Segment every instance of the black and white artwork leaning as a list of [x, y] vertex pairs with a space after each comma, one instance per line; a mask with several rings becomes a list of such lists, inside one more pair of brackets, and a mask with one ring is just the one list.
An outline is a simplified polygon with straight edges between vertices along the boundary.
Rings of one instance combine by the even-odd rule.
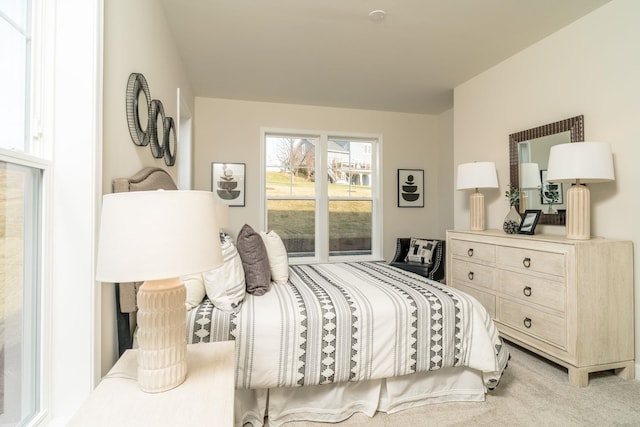
[[398, 207], [424, 207], [424, 170], [420, 169], [398, 169]]

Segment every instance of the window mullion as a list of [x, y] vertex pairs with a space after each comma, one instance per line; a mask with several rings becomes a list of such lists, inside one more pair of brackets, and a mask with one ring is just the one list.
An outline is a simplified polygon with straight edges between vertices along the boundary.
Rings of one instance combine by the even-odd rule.
[[[328, 204], [328, 188], [326, 159], [328, 143], [328, 137], [326, 133], [320, 135], [316, 150], [315, 174], [316, 178], [316, 225], [315, 229], [316, 237], [316, 249], [320, 262], [328, 262], [329, 244], [329, 226], [328, 215], [329, 211]], [[325, 177], [325, 179], [320, 178]]]

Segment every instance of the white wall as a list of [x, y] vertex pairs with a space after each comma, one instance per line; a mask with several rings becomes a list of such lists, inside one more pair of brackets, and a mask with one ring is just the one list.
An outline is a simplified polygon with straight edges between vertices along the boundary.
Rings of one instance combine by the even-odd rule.
[[[443, 162], [449, 155], [451, 143], [451, 113], [445, 114], [443, 119], [437, 116], [297, 105], [204, 98], [197, 97], [196, 102], [195, 118], [194, 187], [199, 190], [211, 190], [211, 162], [246, 163], [247, 197], [245, 207], [232, 207], [230, 230], [235, 234], [245, 222], [258, 229], [260, 222], [259, 201], [261, 196], [260, 183], [260, 128], [265, 127], [346, 132], [357, 132], [383, 135], [383, 191], [384, 257], [389, 260], [395, 252], [395, 241], [397, 237], [420, 236], [438, 238], [444, 238], [444, 232], [447, 225], [441, 217], [451, 218], [451, 201], [440, 177], [445, 174], [444, 185], [450, 189], [451, 181], [448, 174], [450, 162]], [[396, 185], [398, 168], [416, 168], [425, 170], [425, 183], [426, 199], [424, 208], [398, 208]]]
[[[640, 200], [637, 189], [640, 177], [637, 161], [640, 157], [640, 58], [638, 53], [640, 2], [633, 0], [614, 0], [585, 17], [456, 88], [454, 98], [454, 164], [478, 160], [495, 161], [498, 169], [500, 190], [484, 191], [488, 228], [500, 228], [509, 206], [503, 195], [509, 180], [508, 134], [582, 114], [585, 119], [585, 140], [606, 141], [613, 145], [616, 182], [591, 185], [591, 235], [633, 240], [637, 253], [640, 246], [640, 226], [637, 218], [640, 213]], [[454, 202], [455, 228], [468, 229], [468, 192], [456, 192]], [[637, 254], [634, 258], [636, 297], [636, 314], [640, 309], [640, 267]], [[640, 354], [640, 316], [636, 315], [636, 354]], [[544, 226], [538, 231], [564, 234], [564, 227]]]
[[[128, 76], [134, 71], [144, 74], [150, 89], [151, 98], [162, 101], [166, 116], [178, 121], [178, 109], [177, 88], [180, 88], [182, 98], [193, 112], [193, 97], [190, 84], [179, 53], [172, 37], [161, 3], [156, 0], [105, 0], [104, 13], [104, 126], [103, 171], [102, 180], [104, 193], [110, 193], [112, 179], [132, 175], [144, 167], [151, 166], [160, 167], [168, 171], [177, 183], [178, 173], [177, 166], [167, 167], [163, 159], [153, 159], [149, 146], [139, 147], [134, 145], [128, 131], [125, 100]], [[117, 359], [117, 343], [115, 327], [113, 284], [102, 284], [102, 373], [106, 373]]]

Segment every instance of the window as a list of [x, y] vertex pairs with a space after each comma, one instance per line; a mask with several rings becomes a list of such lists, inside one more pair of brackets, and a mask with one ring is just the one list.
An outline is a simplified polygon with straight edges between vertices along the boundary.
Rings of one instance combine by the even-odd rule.
[[42, 182], [46, 162], [34, 157], [30, 134], [32, 69], [31, 0], [9, 0], [0, 2], [0, 37], [2, 41], [3, 59], [0, 65], [0, 91], [3, 99], [0, 105], [0, 125], [4, 132], [0, 144], [0, 346], [0, 425], [23, 425], [32, 420], [40, 409], [41, 347], [40, 343], [41, 307], [40, 297], [41, 267]]
[[29, 94], [31, 45], [30, 26], [30, 0], [10, 0], [0, 2], [0, 40], [2, 40], [2, 65], [0, 65], [0, 90], [3, 100], [0, 104], [0, 125], [3, 130], [3, 136], [0, 140], [0, 147], [25, 152], [28, 148], [26, 135], [29, 127]]
[[281, 237], [291, 258], [324, 261], [344, 259], [376, 259], [380, 257], [380, 214], [379, 161], [380, 137], [367, 135], [336, 135], [328, 133], [289, 132], [264, 130], [263, 134], [265, 199], [265, 230], [275, 230]]
[[38, 168], [0, 161], [0, 253], [1, 270], [0, 293], [0, 425], [20, 425], [34, 416], [38, 409], [38, 394], [39, 339], [40, 308], [38, 286], [39, 281], [40, 227], [40, 187], [42, 171]]

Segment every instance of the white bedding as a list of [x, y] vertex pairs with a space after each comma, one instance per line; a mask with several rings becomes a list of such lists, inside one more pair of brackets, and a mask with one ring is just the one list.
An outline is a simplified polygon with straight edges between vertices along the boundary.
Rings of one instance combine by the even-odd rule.
[[[496, 385], [507, 362], [508, 354], [488, 313], [475, 299], [455, 289], [382, 263], [362, 262], [290, 266], [289, 283], [272, 285], [269, 292], [262, 296], [247, 295], [238, 314], [231, 314], [215, 309], [207, 299], [188, 314], [188, 343], [236, 339], [236, 384], [239, 406], [246, 399], [255, 403], [252, 409], [237, 409], [236, 416], [247, 421], [252, 410], [258, 420], [269, 388], [269, 418], [272, 424], [310, 412], [313, 405], [305, 401], [305, 396], [312, 396], [318, 411], [310, 419], [335, 421], [354, 411], [370, 412], [375, 410], [394, 411], [407, 405], [422, 404], [428, 401], [477, 400], [483, 398], [485, 389]], [[327, 385], [351, 393], [346, 408], [333, 398], [334, 406], [329, 405], [310, 387], [321, 388]], [[431, 378], [428, 374], [434, 371], [442, 373]]]

